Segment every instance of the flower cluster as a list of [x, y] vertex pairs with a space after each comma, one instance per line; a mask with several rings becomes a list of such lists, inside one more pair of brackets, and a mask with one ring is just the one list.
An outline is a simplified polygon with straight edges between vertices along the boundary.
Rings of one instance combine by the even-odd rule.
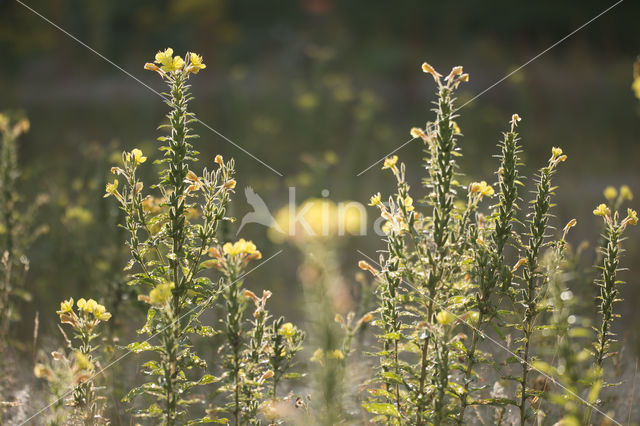
[[206, 65], [202, 61], [202, 57], [194, 53], [189, 53], [185, 56], [186, 60], [179, 56], [173, 56], [173, 48], [168, 48], [163, 51], [160, 51], [156, 54], [154, 63], [146, 63], [144, 67], [145, 69], [158, 72], [164, 77], [183, 72], [197, 74], [201, 69], [205, 69]]

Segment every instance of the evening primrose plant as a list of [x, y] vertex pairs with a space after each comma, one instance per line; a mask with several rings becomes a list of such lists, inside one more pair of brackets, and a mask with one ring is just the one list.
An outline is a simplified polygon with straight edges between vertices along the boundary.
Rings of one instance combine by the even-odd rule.
[[[71, 327], [71, 337], [60, 327], [66, 343], [66, 350], [56, 351], [51, 354], [51, 363], [43, 362], [36, 364], [33, 372], [37, 377], [45, 380], [54, 400], [53, 404], [62, 404], [71, 407], [71, 415], [62, 421], [66, 423], [86, 425], [106, 424], [110, 423], [104, 416], [105, 400], [96, 384], [100, 367], [99, 355], [100, 349], [100, 324], [110, 320], [111, 316], [104, 306], [91, 299], [87, 300], [82, 298], [75, 303], [73, 298], [61, 302], [58, 312], [60, 323]], [[60, 393], [69, 380], [72, 386], [72, 392]]]
[[[249, 263], [262, 257], [253, 242], [243, 240], [223, 243], [218, 240], [218, 228], [223, 221], [233, 221], [226, 214], [231, 195], [236, 185], [233, 160], [225, 162], [219, 154], [215, 157], [212, 169], [205, 168], [199, 175], [192, 169], [198, 155], [190, 142], [197, 137], [190, 128], [196, 117], [188, 110], [190, 77], [206, 67], [199, 55], [189, 52], [184, 58], [173, 55], [173, 49], [169, 48], [156, 54], [155, 63], [147, 63], [144, 68], [158, 73], [167, 84], [166, 102], [170, 109], [163, 127], [169, 134], [158, 138], [163, 157], [155, 162], [161, 166], [159, 180], [149, 187], [139, 178], [138, 169], [147, 162], [147, 156], [137, 148], [122, 154], [122, 166], [111, 168], [117, 178], [106, 185], [105, 197], [115, 197], [125, 214], [124, 228], [128, 231], [131, 259], [125, 269], [132, 272], [128, 283], [139, 288], [139, 300], [148, 305], [146, 322], [139, 332], [148, 336], [145, 340], [128, 345], [127, 349], [136, 353], [149, 352], [156, 356], [143, 364], [143, 372], [150, 380], [129, 392], [123, 399], [128, 402], [138, 395], [147, 395], [148, 406], [134, 410], [134, 415], [170, 425], [192, 422], [228, 422], [227, 414], [237, 424], [259, 424], [260, 406], [276, 398], [277, 384], [292, 364], [291, 359], [299, 349], [303, 334], [295, 328], [291, 328], [284, 343], [280, 337], [281, 319], [272, 325], [265, 304], [271, 293], [267, 292], [260, 298], [243, 290], [242, 282]], [[221, 357], [221, 365], [214, 369], [196, 353], [192, 341], [195, 336], [211, 338], [223, 334], [226, 342], [217, 352]], [[189, 393], [195, 386], [217, 384], [221, 398], [206, 399]], [[200, 317], [207, 310], [221, 314], [219, 327], [202, 324]], [[194, 419], [193, 408], [206, 403], [210, 406], [205, 415]], [[246, 311], [251, 299], [256, 305], [252, 321]], [[276, 356], [272, 352], [275, 345], [280, 351]], [[219, 275], [214, 280], [208, 270]], [[267, 391], [271, 381], [273, 392]]]
[[[592, 409], [604, 414], [596, 405], [603, 382], [603, 361], [610, 353], [613, 304], [620, 298], [615, 274], [619, 267], [621, 234], [627, 227], [637, 223], [637, 213], [629, 208], [625, 217], [611, 211], [633, 197], [628, 187], [604, 191], [610, 206], [603, 204], [593, 212], [605, 220], [602, 278], [594, 282], [601, 288], [598, 307], [602, 321], [596, 336], [575, 323], [567, 282], [570, 270], [565, 258], [567, 232], [578, 223], [573, 218], [558, 237], [551, 223], [554, 192], [553, 176], [567, 157], [559, 147], [553, 147], [548, 163], [535, 174], [533, 198], [525, 204], [521, 154], [523, 149], [516, 129], [522, 119], [515, 113], [498, 146], [495, 182], [479, 181], [460, 184], [465, 177], [459, 170], [461, 130], [456, 122], [455, 90], [470, 77], [456, 66], [445, 78], [426, 62], [421, 69], [433, 77], [438, 87], [434, 110], [435, 120], [410, 131], [413, 137], [424, 141], [426, 177], [422, 181], [427, 195], [417, 203], [407, 182], [405, 165], [395, 155], [385, 160], [382, 169], [390, 171], [396, 180], [396, 192], [387, 198], [375, 193], [370, 200], [383, 217], [386, 248], [377, 259], [362, 260], [358, 266], [376, 277], [378, 306], [375, 316], [378, 345], [373, 354], [378, 363], [374, 379], [367, 383], [370, 395], [362, 404], [376, 422], [391, 424], [463, 424], [492, 421], [531, 424], [548, 415], [572, 424], [590, 420]], [[540, 348], [545, 335], [554, 328], [558, 334], [558, 356], [548, 357]], [[575, 351], [591, 340], [594, 350]], [[581, 379], [576, 375], [579, 371], [590, 372]], [[541, 388], [537, 384], [542, 377], [547, 384]]]

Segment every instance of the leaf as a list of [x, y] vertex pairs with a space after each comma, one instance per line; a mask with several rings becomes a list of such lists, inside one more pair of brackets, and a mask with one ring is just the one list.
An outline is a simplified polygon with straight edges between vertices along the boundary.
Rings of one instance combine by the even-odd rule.
[[125, 348], [130, 351], [135, 353], [139, 353], [147, 351], [158, 351], [158, 352], [162, 351], [162, 348], [157, 346], [153, 346], [148, 343], [149, 342], [144, 341], [142, 342], [135, 342], [128, 345]]
[[384, 415], [396, 417], [400, 417], [396, 407], [391, 404], [386, 403], [366, 402], [362, 405], [369, 413], [379, 415]]

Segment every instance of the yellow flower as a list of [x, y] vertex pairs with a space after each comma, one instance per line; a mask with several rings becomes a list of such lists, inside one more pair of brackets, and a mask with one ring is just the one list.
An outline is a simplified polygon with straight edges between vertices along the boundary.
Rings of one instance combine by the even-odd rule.
[[160, 284], [152, 290], [149, 294], [149, 300], [151, 304], [156, 305], [163, 305], [167, 302], [172, 298], [172, 290], [174, 286], [173, 282], [169, 283], [164, 283]]
[[380, 204], [381, 202], [381, 195], [378, 191], [378, 193], [371, 196], [369, 205], [372, 206], [376, 206]]
[[173, 57], [173, 48], [168, 48], [164, 51], [160, 51], [156, 54], [155, 58], [155, 62], [162, 65], [161, 69], [166, 72], [175, 72], [181, 70], [184, 65], [184, 60], [179, 56]]
[[296, 332], [296, 330], [292, 323], [288, 322], [284, 323], [278, 331], [278, 335], [279, 334], [286, 337], [291, 337], [295, 336]]
[[76, 350], [74, 356], [75, 354], [76, 364], [78, 370], [92, 371], [94, 369], [94, 365], [93, 364], [87, 356], [78, 350]]
[[632, 84], [632, 88], [637, 98], [640, 99], [640, 76], [639, 76], [635, 78]]
[[243, 254], [256, 254], [258, 253], [257, 249], [255, 245], [252, 241], [248, 241], [242, 238], [240, 240], [234, 243], [227, 242], [223, 246], [223, 251], [225, 254], [233, 256]]
[[412, 197], [408, 196], [407, 196], [404, 201], [404, 205], [405, 209], [409, 212], [414, 210], [413, 201]]
[[320, 365], [324, 366], [324, 351], [321, 349], [317, 349], [313, 354], [311, 358], [310, 357], [310, 361], [314, 362], [318, 362]]
[[413, 138], [421, 138], [424, 140], [428, 139], [427, 138], [427, 136], [424, 130], [420, 128], [415, 127], [411, 129], [410, 133]]
[[602, 216], [600, 217], [608, 216], [610, 213], [610, 209], [604, 204], [600, 204], [597, 208], [593, 210], [593, 214], [597, 216]]
[[93, 311], [94, 317], [102, 321], [107, 321], [111, 318], [111, 314], [110, 313], [106, 311], [106, 309], [103, 305], [99, 304], [97, 304]]
[[492, 186], [488, 185], [486, 181], [482, 181], [480, 182], [474, 182], [470, 185], [469, 189], [471, 193], [477, 193], [481, 195], [482, 196], [486, 196], [490, 197], [494, 195], [495, 192]]
[[147, 159], [147, 157], [143, 155], [142, 151], [136, 148], [131, 151], [132, 157], [137, 166], [138, 165], [144, 163]]
[[215, 156], [214, 162], [221, 166], [225, 165], [224, 164], [223, 159], [223, 157], [219, 154]]
[[60, 314], [71, 312], [73, 307], [74, 301], [73, 297], [68, 300], [66, 300], [60, 303], [60, 310], [55, 313]]
[[105, 198], [110, 196], [112, 195], [116, 195], [118, 191], [117, 189], [118, 187], [118, 180], [116, 179], [111, 183], [107, 183], [105, 189], [106, 192], [104, 196]]
[[463, 67], [461, 66], [454, 66], [449, 75], [445, 78], [445, 81], [450, 80], [456, 77], [457, 76], [462, 75], [463, 71]]
[[633, 225], [636, 225], [638, 222], [638, 218], [637, 213], [636, 211], [629, 208], [628, 210], [627, 208], [627, 218], [625, 219], [625, 223]]
[[188, 68], [188, 72], [190, 72], [194, 74], [198, 73], [200, 69], [202, 69], [206, 68], [206, 65], [202, 63], [202, 56], [198, 55], [194, 53], [190, 53], [190, 62], [191, 62]]
[[328, 354], [328, 358], [332, 359], [336, 359], [341, 360], [345, 358], [344, 353], [340, 350], [336, 350], [332, 351]]
[[164, 51], [158, 51], [156, 55], [155, 56], [155, 63], [157, 63], [165, 66], [171, 64], [173, 59], [173, 50], [172, 48], [168, 48]]
[[617, 197], [618, 193], [618, 192], [615, 187], [611, 186], [609, 186], [604, 190], [603, 194], [606, 200], [613, 200]]
[[94, 299], [89, 299], [86, 304], [85, 308], [83, 310], [87, 311], [85, 312], [93, 313], [96, 308], [97, 308], [98, 304]]
[[82, 298], [77, 301], [77, 307], [81, 310], [85, 310], [87, 305], [87, 301], [83, 298]]
[[436, 316], [436, 319], [439, 324], [444, 325], [449, 325], [453, 323], [456, 319], [456, 316], [447, 311], [442, 310], [444, 311], [440, 311]]
[[398, 159], [397, 155], [393, 155], [393, 156], [386, 158], [383, 165], [382, 169], [386, 169], [395, 168]]
[[48, 378], [53, 376], [53, 373], [51, 369], [45, 365], [41, 363], [39, 363], [34, 366], [34, 373], [35, 377], [40, 378]]
[[561, 156], [563, 153], [562, 149], [558, 147], [553, 147], [552, 150], [552, 159], [555, 159]]
[[620, 187], [620, 195], [623, 200], [627, 200], [631, 201], [633, 198], [633, 194], [629, 187], [630, 186], [624, 185]]

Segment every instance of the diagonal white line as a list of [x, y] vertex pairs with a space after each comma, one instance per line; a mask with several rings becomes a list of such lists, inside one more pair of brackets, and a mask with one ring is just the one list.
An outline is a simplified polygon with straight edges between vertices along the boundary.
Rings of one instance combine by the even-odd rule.
[[[599, 18], [624, 1], [625, 0], [619, 0], [582, 25], [571, 32], [538, 54], [521, 65], [517, 68], [500, 79], [482, 91], [459, 107], [452, 112], [454, 113], [458, 111], [474, 101], [507, 79], [557, 46]], [[356, 175], [358, 177], [373, 167], [385, 158], [401, 149], [414, 139], [411, 139], [387, 154]]]
[[[106, 57], [102, 54], [49, 19], [20, 0], [14, 0], [18, 3], [48, 23], [99, 57], [139, 83], [152, 92], [159, 96], [165, 100], [169, 99], [129, 72]], [[283, 174], [267, 164], [262, 160], [215, 129], [196, 117], [196, 121], [252, 158], [279, 176], [283, 177]]]
[[[401, 281], [435, 304], [440, 309], [454, 316], [460, 322], [464, 324], [511, 355], [515, 357], [520, 363], [525, 364], [535, 371], [547, 378], [548, 380], [572, 395], [586, 405], [590, 407], [602, 415], [616, 424], [622, 426], [622, 424], [599, 409], [594, 405], [584, 399], [577, 394], [560, 383], [553, 377], [537, 369], [528, 362], [505, 346], [500, 342], [488, 334], [483, 332], [459, 316], [451, 312], [446, 308], [428, 295], [422, 292], [409, 282], [403, 279]], [[360, 250], [355, 250], [361, 255], [365, 257], [378, 266], [382, 268], [380, 264], [369, 256]]]
[[384, 156], [356, 175], [358, 177], [360, 176], [382, 161], [387, 157], [392, 154], [393, 154], [398, 151], [411, 142], [417, 138], [412, 138], [407, 141], [395, 149]]
[[[141, 342], [139, 343], [146, 343], [163, 332], [169, 327], [175, 324], [196, 310], [202, 307], [206, 307], [211, 302], [216, 295], [209, 297], [206, 301], [194, 307], [154, 334]], [[242, 275], [234, 281], [221, 288], [218, 292], [224, 291], [226, 289], [230, 286], [241, 280], [283, 252], [282, 249], [269, 257], [253, 268]], [[61, 397], [41, 409], [32, 415], [22, 423], [20, 425], [24, 425], [65, 398], [73, 392], [75, 387], [65, 392]], [[116, 364], [133, 352], [129, 350], [119, 357], [92, 375], [88, 380], [92, 380], [99, 375], [103, 373], [108, 369]], [[196, 319], [204, 312], [204, 308], [196, 315]]]

